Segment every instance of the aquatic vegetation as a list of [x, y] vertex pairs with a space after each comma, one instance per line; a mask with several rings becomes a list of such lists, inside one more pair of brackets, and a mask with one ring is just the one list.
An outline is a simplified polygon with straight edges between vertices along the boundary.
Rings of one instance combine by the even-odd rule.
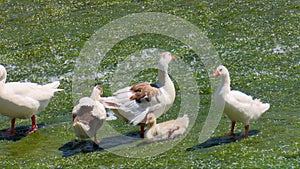
[[[185, 168], [300, 168], [300, 132], [299, 85], [300, 49], [299, 45], [300, 31], [299, 19], [300, 15], [300, 2], [280, 0], [272, 2], [267, 0], [253, 1], [231, 0], [227, 2], [219, 1], [179, 1], [159, 0], [149, 1], [115, 0], [111, 1], [37, 1], [33, 2], [13, 1], [0, 2], [0, 63], [5, 65], [9, 74], [7, 81], [28, 81], [44, 84], [58, 79], [65, 91], [55, 95], [46, 110], [40, 113], [37, 118], [42, 128], [35, 133], [15, 141], [0, 139], [0, 167], [5, 168], [71, 168], [78, 166], [85, 168], [170, 168], [173, 166]], [[75, 138], [72, 126], [72, 118], [69, 113], [77, 100], [72, 94], [72, 81], [74, 74], [74, 67], [81, 50], [89, 38], [101, 27], [128, 14], [143, 12], [161, 12], [177, 16], [191, 22], [205, 32], [218, 53], [224, 65], [231, 69], [232, 81], [232, 88], [240, 89], [249, 94], [271, 104], [270, 110], [265, 113], [260, 119], [252, 124], [250, 130], [259, 131], [246, 140], [237, 142], [222, 137], [230, 126], [228, 118], [222, 117], [219, 126], [208, 141], [204, 145], [198, 142], [198, 137], [210, 107], [211, 92], [208, 74], [214, 72], [207, 72], [201, 59], [187, 46], [182, 42], [167, 36], [155, 34], [144, 34], [133, 36], [119, 42], [107, 54], [106, 59], [97, 66], [97, 73], [91, 83], [102, 83], [105, 96], [110, 94], [111, 77], [119, 61], [125, 61], [130, 56], [138, 51], [151, 48], [157, 48], [169, 51], [189, 65], [197, 82], [197, 87], [200, 97], [199, 102], [200, 106], [195, 123], [184, 139], [177, 141], [170, 141], [137, 147], [136, 143], [142, 142], [134, 135], [140, 128], [127, 125], [120, 120], [106, 122], [117, 131], [132, 136], [124, 143], [117, 142], [125, 138], [101, 138], [107, 149], [91, 149], [88, 143], [85, 149], [73, 148], [64, 149]], [[171, 149], [153, 156], [141, 158], [131, 158], [117, 155], [111, 151], [121, 153], [127, 146], [142, 153], [152, 147], [155, 152], [155, 148], [165, 144], [174, 144]], [[182, 88], [175, 82], [177, 93], [174, 106], [165, 115], [158, 119], [159, 122], [176, 118], [180, 108]], [[146, 80], [155, 81], [156, 71], [152, 69], [141, 70], [144, 76], [133, 79], [132, 83]], [[7, 117], [0, 116], [0, 129], [5, 130], [10, 125]], [[29, 120], [18, 120], [16, 126], [28, 126]], [[78, 95], [87, 96], [92, 88], [82, 90]], [[242, 132], [243, 127], [238, 124], [236, 133]], [[198, 147], [193, 150], [187, 152], [187, 148]], [[72, 155], [65, 157], [68, 153]]]

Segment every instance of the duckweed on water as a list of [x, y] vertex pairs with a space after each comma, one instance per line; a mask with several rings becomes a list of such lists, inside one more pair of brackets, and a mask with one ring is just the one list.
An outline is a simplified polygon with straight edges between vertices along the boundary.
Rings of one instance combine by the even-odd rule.
[[[136, 0], [128, 1], [113, 1], [73, 1], [67, 2], [37, 1], [33, 2], [13, 1], [1, 2], [0, 7], [1, 12], [0, 23], [0, 63], [6, 66], [8, 73], [8, 81], [28, 81], [40, 83], [45, 83], [55, 80], [60, 80], [65, 92], [56, 94], [45, 111], [38, 115], [38, 123], [45, 125], [40, 130], [17, 141], [0, 140], [0, 168], [72, 168], [80, 166], [82, 168], [218, 168], [300, 168], [300, 126], [299, 91], [300, 49], [299, 45], [300, 35], [300, 3], [296, 1], [279, 0], [274, 2], [265, 0], [253, 1], [231, 0], [227, 2], [219, 1], [140, 1]], [[140, 158], [131, 158], [119, 156], [105, 150], [78, 152], [71, 156], [63, 157], [64, 153], [58, 149], [75, 139], [69, 114], [76, 99], [72, 95], [72, 79], [75, 62], [86, 41], [101, 27], [114, 20], [130, 14], [142, 12], [161, 12], [177, 16], [191, 22], [205, 32], [218, 53], [220, 58], [230, 71], [232, 79], [232, 88], [240, 90], [271, 104], [271, 108], [258, 121], [253, 123], [250, 130], [260, 131], [246, 140], [238, 142], [227, 142], [221, 139], [221, 144], [216, 144], [215, 139], [229, 132], [230, 121], [223, 116], [218, 127], [209, 141], [205, 143], [206, 148], [199, 148], [192, 151], [186, 149], [200, 145], [197, 140], [210, 106], [210, 86], [207, 73], [203, 68], [203, 64], [189, 47], [175, 39], [160, 35], [144, 34], [128, 38], [120, 42], [107, 54], [107, 58], [99, 68], [101, 75], [97, 76], [96, 82], [102, 83], [104, 87], [109, 87], [111, 75], [117, 60], [124, 59], [134, 52], [149, 48], [158, 48], [170, 51], [190, 65], [194, 71], [200, 94], [200, 107], [195, 124], [185, 138], [171, 149], [163, 153], [152, 157]], [[129, 126], [119, 120], [106, 122], [122, 133], [137, 132], [139, 127]], [[169, 112], [159, 120], [163, 121], [167, 119], [175, 118], [180, 104], [180, 98], [176, 98], [175, 104]], [[145, 76], [132, 81], [149, 80], [155, 80], [155, 73], [151, 73], [152, 70], [145, 70]], [[9, 118], [1, 116], [0, 121], [1, 131], [10, 127]], [[31, 121], [18, 119], [15, 126], [28, 126]], [[237, 133], [244, 130], [242, 124], [237, 124]], [[104, 95], [109, 95], [112, 91], [107, 90]], [[87, 94], [91, 91], [87, 89], [83, 94]], [[179, 95], [181, 89], [176, 86]]]

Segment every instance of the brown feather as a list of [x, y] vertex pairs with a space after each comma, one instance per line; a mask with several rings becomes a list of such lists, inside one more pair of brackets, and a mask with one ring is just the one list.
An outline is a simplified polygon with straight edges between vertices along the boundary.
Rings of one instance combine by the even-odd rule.
[[133, 94], [130, 98], [130, 100], [136, 100], [136, 102], [141, 103], [141, 99], [145, 98], [146, 101], [150, 102], [152, 97], [156, 97], [156, 100], [159, 92], [159, 89], [151, 86], [150, 83], [144, 82], [145, 83], [140, 83], [132, 86], [130, 90], [134, 93]]

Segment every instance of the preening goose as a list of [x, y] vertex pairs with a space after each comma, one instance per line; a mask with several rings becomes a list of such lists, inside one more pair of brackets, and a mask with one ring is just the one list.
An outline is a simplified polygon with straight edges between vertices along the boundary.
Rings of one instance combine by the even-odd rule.
[[84, 97], [79, 100], [79, 104], [74, 107], [72, 111], [73, 119], [73, 126], [75, 133], [75, 135], [81, 139], [91, 138], [94, 137], [94, 144], [99, 146], [99, 142], [96, 137], [97, 132], [103, 124], [106, 119], [106, 111], [103, 105], [99, 102], [97, 101], [99, 100], [101, 95], [102, 95], [102, 87], [98, 85], [93, 88], [93, 89], [92, 93], [90, 97]]

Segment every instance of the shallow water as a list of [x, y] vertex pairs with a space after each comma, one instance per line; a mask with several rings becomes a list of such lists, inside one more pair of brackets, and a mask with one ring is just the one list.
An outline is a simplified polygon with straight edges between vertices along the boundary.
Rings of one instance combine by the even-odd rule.
[[[270, 2], [262, 0], [257, 2], [234, 1], [230, 2], [194, 1], [186, 2], [150, 1], [70, 2], [2, 2], [0, 6], [1, 11], [0, 36], [0, 63], [6, 66], [8, 73], [8, 81], [28, 81], [42, 84], [59, 79], [65, 91], [55, 95], [46, 110], [38, 115], [38, 122], [41, 126], [40, 130], [33, 134], [14, 141], [0, 137], [0, 167], [18, 168], [22, 165], [27, 168], [71, 168], [75, 166], [113, 168], [161, 168], [177, 166], [191, 168], [227, 168], [231, 167], [262, 168], [299, 168], [300, 135], [299, 130], [300, 124], [299, 89], [300, 51], [299, 47], [300, 33], [299, 23], [300, 11], [299, 2], [283, 1]], [[141, 56], [149, 59], [152, 50], [171, 51], [180, 61], [170, 65], [170, 73], [176, 85], [177, 95], [174, 106], [159, 121], [177, 118], [180, 109], [186, 111], [195, 122], [186, 137], [178, 140], [151, 144], [137, 147], [141, 140], [135, 140], [139, 127], [130, 126], [119, 120], [106, 122], [120, 133], [129, 135], [133, 142], [121, 138], [109, 144], [113, 137], [107, 137], [99, 131], [98, 137], [104, 140], [104, 145], [108, 146], [107, 150], [91, 149], [89, 141], [83, 142], [83, 148], [70, 151], [60, 148], [67, 144], [67, 150], [73, 150], [68, 146], [75, 138], [71, 123], [71, 117], [69, 113], [79, 97], [89, 95], [94, 84], [99, 82], [105, 88], [104, 95], [108, 96], [119, 87], [146, 80], [156, 82], [156, 75], [155, 65], [148, 61], [150, 68], [144, 69], [143, 62], [129, 65], [129, 68], [136, 67], [140, 69], [135, 76], [125, 81], [116, 79], [115, 73], [125, 73], [118, 68]], [[114, 20], [135, 12], [144, 12], [148, 11], [168, 13], [187, 20], [205, 32], [221, 61], [230, 70], [232, 89], [237, 89], [271, 104], [271, 108], [258, 121], [251, 124], [251, 131], [260, 131], [247, 140], [218, 145], [216, 140], [229, 132], [230, 122], [223, 115], [218, 127], [207, 143], [208, 147], [187, 151], [185, 150], [202, 144], [197, 141], [210, 107], [211, 91], [210, 74], [203, 61], [192, 48], [181, 41], [164, 35], [154, 34], [145, 34], [133, 36], [119, 42], [107, 53], [104, 60], [88, 60], [92, 64], [96, 64], [95, 69], [88, 69], [77, 77], [81, 82], [76, 83], [83, 88], [74, 89], [74, 77], [76, 73], [76, 62], [86, 42], [98, 29]], [[199, 97], [194, 101], [199, 107], [182, 106], [184, 96], [193, 99], [193, 93], [197, 93]], [[9, 118], [1, 116], [0, 131], [10, 128]], [[138, 159], [129, 157], [140, 155], [134, 153], [139, 151], [143, 155], [152, 148], [154, 156]], [[27, 129], [30, 125], [30, 121], [17, 119], [16, 126]], [[181, 81], [195, 80], [194, 84], [183, 88]], [[160, 153], [157, 148], [168, 144], [166, 152]], [[238, 123], [236, 133], [243, 132], [243, 126]], [[128, 149], [127, 157], [115, 155], [124, 153], [124, 149]], [[66, 158], [66, 152], [73, 154]], [[182, 70], [187, 71], [183, 75]]]

